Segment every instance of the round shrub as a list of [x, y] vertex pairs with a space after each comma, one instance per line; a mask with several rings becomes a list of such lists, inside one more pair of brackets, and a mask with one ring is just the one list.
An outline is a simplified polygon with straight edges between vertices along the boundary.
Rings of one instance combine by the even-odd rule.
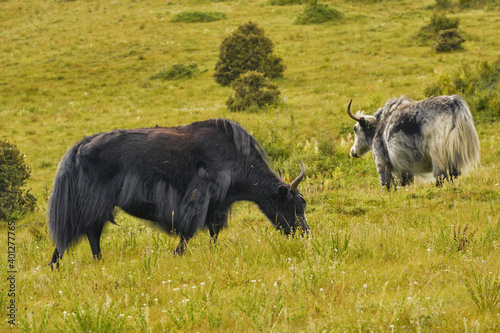
[[447, 29], [439, 32], [434, 47], [437, 52], [445, 52], [454, 50], [461, 49], [461, 44], [466, 41], [462, 36], [458, 29]]
[[268, 78], [267, 78], [261, 73], [255, 71], [251, 71], [241, 75], [238, 79], [237, 79], [232, 82], [231, 86], [234, 91], [234, 95], [228, 99], [227, 104], [226, 102], [228, 108], [233, 111], [244, 110], [254, 107], [261, 108], [272, 105], [277, 105], [279, 102], [279, 98], [280, 92], [276, 85], [272, 84]]
[[297, 19], [295, 23], [298, 24], [319, 24], [338, 20], [342, 18], [342, 13], [326, 5], [316, 5], [314, 6], [308, 6], [304, 11]]
[[271, 78], [283, 77], [282, 76], [285, 67], [281, 58], [273, 54], [274, 45], [270, 39], [266, 37], [262, 28], [252, 22], [248, 22], [239, 26], [238, 29], [224, 39], [220, 47], [219, 62], [216, 64], [214, 77], [216, 82], [225, 86], [229, 85], [242, 74], [248, 71], [257, 71], [263, 73], [266, 77]]
[[430, 45], [434, 41], [435, 41], [440, 31], [452, 29], [458, 29], [459, 23], [459, 18], [450, 18], [446, 16], [446, 14], [439, 12], [434, 12], [431, 18], [430, 23], [422, 27], [416, 37], [416, 38], [420, 43], [422, 45]]
[[24, 157], [15, 146], [7, 141], [0, 142], [0, 220], [5, 220], [25, 213], [35, 209], [36, 199], [27, 189], [26, 193], [22, 188], [26, 183], [30, 176], [30, 168], [24, 163]]

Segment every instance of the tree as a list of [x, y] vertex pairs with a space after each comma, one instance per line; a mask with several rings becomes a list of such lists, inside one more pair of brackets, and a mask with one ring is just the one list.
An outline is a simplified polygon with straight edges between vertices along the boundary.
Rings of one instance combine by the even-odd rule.
[[224, 39], [220, 47], [219, 62], [216, 64], [214, 77], [216, 82], [225, 86], [229, 85], [242, 74], [251, 71], [257, 71], [262, 73], [267, 77], [271, 79], [281, 77], [285, 67], [281, 58], [273, 54], [274, 45], [270, 39], [264, 35], [264, 30], [252, 22], [248, 22], [239, 26], [238, 29]]

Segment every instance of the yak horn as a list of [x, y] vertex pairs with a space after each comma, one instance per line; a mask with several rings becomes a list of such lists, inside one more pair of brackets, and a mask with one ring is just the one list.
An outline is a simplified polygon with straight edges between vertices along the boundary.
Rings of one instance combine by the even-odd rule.
[[301, 164], [302, 168], [300, 173], [298, 177], [295, 179], [291, 185], [290, 189], [293, 191], [297, 190], [299, 184], [303, 178], [305, 174], [305, 167], [302, 161], [299, 160]]
[[353, 119], [359, 122], [360, 120], [360, 118], [356, 117], [351, 111], [350, 109], [352, 101], [352, 98], [351, 101], [349, 103], [347, 110], [349, 116]]
[[278, 166], [277, 170], [278, 168], [279, 174], [280, 179], [283, 179], [282, 174], [282, 172], [280, 168]]

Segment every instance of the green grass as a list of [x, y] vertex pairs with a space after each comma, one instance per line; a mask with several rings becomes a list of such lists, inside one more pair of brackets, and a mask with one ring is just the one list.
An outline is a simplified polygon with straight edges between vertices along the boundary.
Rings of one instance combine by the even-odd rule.
[[[0, 139], [15, 143], [33, 170], [28, 185], [39, 200], [36, 212], [16, 221], [17, 319], [21, 331], [61, 332], [118, 330], [147, 332], [266, 331], [277, 332], [356, 331], [434, 332], [451, 331], [495, 331], [499, 329], [498, 278], [500, 271], [500, 140], [497, 121], [479, 122], [477, 128], [481, 143], [481, 167], [439, 189], [430, 184], [418, 184], [390, 193], [382, 192], [371, 156], [357, 160], [349, 159], [353, 124], [345, 109], [352, 97], [353, 107], [373, 114], [387, 99], [405, 94], [416, 99], [425, 98], [425, 89], [444, 75], [496, 61], [500, 47], [498, 11], [478, 9], [453, 12], [467, 38], [462, 51], [437, 55], [429, 46], [419, 46], [413, 38], [431, 17], [430, 1], [333, 1], [325, 3], [343, 13], [342, 20], [333, 24], [295, 25], [295, 20], [303, 11], [303, 6], [270, 6], [268, 0], [215, 2], [116, 1], [1, 1], [0, 88]], [[47, 265], [53, 252], [45, 218], [47, 198], [62, 154], [84, 136], [119, 128], [175, 126], [213, 117], [224, 117], [236, 120], [260, 141], [290, 181], [300, 170], [299, 158], [306, 164], [307, 176], [300, 187], [308, 203], [307, 215], [314, 237], [288, 239], [273, 230], [254, 204], [240, 203], [234, 206], [229, 228], [222, 231], [217, 246], [211, 246], [207, 232], [193, 238], [184, 257], [171, 255], [179, 240], [123, 213], [117, 213], [117, 224], [106, 227], [102, 238], [103, 260], [95, 265], [86, 239], [65, 255], [59, 270], [51, 271]], [[285, 104], [280, 107], [254, 113], [231, 112], [224, 107], [232, 89], [216, 85], [213, 75], [221, 41], [241, 24], [251, 20], [262, 26], [287, 68], [282, 79], [275, 80]], [[165, 64], [192, 64], [206, 70], [188, 80], [150, 80]], [[210, 23], [172, 23], [175, 14], [188, 11], [224, 12], [228, 18]], [[2, 278], [8, 276], [7, 223], [0, 222]], [[7, 284], [0, 288], [2, 329], [9, 330], [6, 322]]]

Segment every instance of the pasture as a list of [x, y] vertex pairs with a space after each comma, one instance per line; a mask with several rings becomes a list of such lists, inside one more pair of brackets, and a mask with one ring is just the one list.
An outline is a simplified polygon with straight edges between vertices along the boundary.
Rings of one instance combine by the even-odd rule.
[[[481, 145], [481, 167], [438, 189], [431, 183], [420, 182], [394, 192], [382, 191], [371, 153], [361, 159], [350, 159], [353, 120], [345, 112], [351, 97], [354, 108], [372, 114], [390, 98], [405, 95], [416, 100], [425, 98], [425, 88], [464, 67], [498, 60], [500, 47], [500, 14], [495, 5], [448, 11], [449, 17], [458, 18], [466, 40], [462, 50], [437, 54], [429, 45], [420, 45], [415, 37], [432, 15], [433, 0], [320, 1], [343, 13], [339, 20], [325, 24], [297, 25], [294, 20], [305, 10], [303, 5], [275, 6], [264, 0], [206, 1], [34, 0], [30, 1], [0, 0], [0, 139], [15, 143], [32, 169], [28, 186], [39, 201], [35, 212], [15, 221], [15, 298], [9, 297], [8, 224], [0, 221], [2, 287], [0, 291], [1, 331], [44, 332], [199, 332], [214, 331], [317, 332], [491, 332], [500, 330], [500, 126], [496, 120], [475, 122]], [[207, 232], [198, 233], [190, 242], [185, 256], [172, 255], [179, 239], [164, 234], [146, 222], [117, 211], [115, 225], [107, 225], [101, 240], [103, 260], [95, 264], [86, 238], [64, 256], [58, 271], [47, 266], [54, 250], [46, 222], [47, 200], [59, 161], [66, 151], [85, 136], [118, 128], [128, 128], [183, 125], [200, 120], [223, 117], [235, 120], [258, 140], [270, 155], [273, 169], [280, 167], [289, 182], [300, 172], [299, 158], [306, 166], [306, 176], [299, 187], [308, 204], [306, 213], [313, 237], [286, 238], [275, 230], [255, 205], [243, 201], [233, 206], [229, 227], [221, 232], [214, 247]], [[265, 110], [230, 112], [225, 105], [232, 88], [216, 85], [213, 76], [222, 39], [250, 19], [264, 29], [286, 66], [284, 77], [273, 81], [281, 91], [283, 105]], [[154, 79], [155, 75], [176, 64], [196, 64], [199, 72], [192, 77], [178, 80]], [[221, 13], [222, 19], [209, 22], [172, 22], [179, 13], [190, 11]], [[17, 309], [15, 327], [8, 324], [8, 308], [13, 298]]]

